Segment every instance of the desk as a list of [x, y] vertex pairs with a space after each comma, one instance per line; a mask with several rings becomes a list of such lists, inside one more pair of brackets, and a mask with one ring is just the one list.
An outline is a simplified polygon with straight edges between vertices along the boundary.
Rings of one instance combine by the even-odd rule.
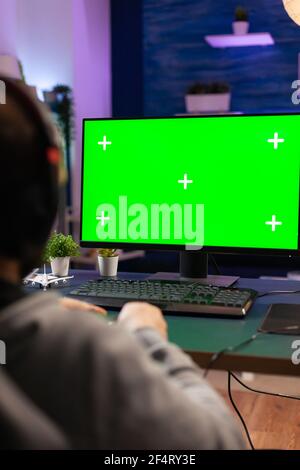
[[[300, 294], [289, 294], [287, 295], [275, 295], [258, 298], [253, 306], [244, 319], [231, 319], [207, 318], [184, 316], [166, 315], [169, 329], [169, 339], [186, 351], [200, 367], [206, 367], [212, 354], [229, 346], [234, 346], [251, 337], [256, 331], [265, 316], [268, 306], [272, 303], [300, 303]], [[256, 340], [233, 353], [223, 355], [214, 365], [214, 369], [238, 371], [248, 371], [266, 374], [291, 375], [296, 376], [300, 375], [300, 365], [293, 365], [291, 361], [292, 350], [291, 345], [294, 340], [300, 338], [296, 336], [282, 335], [269, 335], [260, 335]], [[300, 282], [294, 281], [247, 279], [240, 279], [234, 286], [252, 288], [260, 292], [275, 290], [300, 290]], [[63, 295], [67, 295], [74, 288], [89, 279], [96, 279], [99, 275], [94, 271], [72, 271], [75, 277], [71, 286], [60, 289]], [[129, 278], [144, 279], [147, 274], [120, 273], [119, 278]]]

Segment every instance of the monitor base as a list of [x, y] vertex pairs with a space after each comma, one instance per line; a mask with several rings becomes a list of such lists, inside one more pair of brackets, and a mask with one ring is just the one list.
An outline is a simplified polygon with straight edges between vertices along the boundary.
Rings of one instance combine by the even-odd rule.
[[287, 279], [289, 280], [300, 281], [300, 271], [291, 271], [287, 273]]
[[198, 282], [204, 285], [210, 285], [220, 287], [230, 287], [238, 281], [239, 277], [237, 276], [229, 276], [213, 275], [209, 275], [205, 278], [192, 278], [182, 277], [179, 273], [169, 272], [158, 272], [147, 276], [147, 279], [156, 280], [154, 279], [161, 280], [182, 280], [182, 281], [186, 280], [190, 281], [193, 280]]
[[200, 282], [204, 285], [212, 285], [220, 287], [230, 287], [240, 278], [236, 276], [208, 275], [208, 254], [198, 251], [184, 251], [180, 253], [180, 273], [173, 273], [159, 272], [154, 274], [149, 277], [150, 279], [175, 280], [193, 280]]
[[208, 253], [203, 253], [200, 249], [199, 251], [180, 251], [180, 265], [179, 272], [181, 277], [186, 278], [207, 278], [208, 274]]

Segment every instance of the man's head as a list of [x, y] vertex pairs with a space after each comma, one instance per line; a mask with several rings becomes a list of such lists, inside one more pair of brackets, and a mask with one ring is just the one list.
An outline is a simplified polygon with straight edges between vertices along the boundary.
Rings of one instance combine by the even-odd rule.
[[4, 78], [6, 86], [6, 104], [0, 104], [0, 216], [1, 220], [0, 231], [0, 260], [15, 260], [19, 265], [20, 276], [25, 275], [40, 262], [41, 255], [56, 214], [58, 194], [57, 177], [59, 156], [57, 135], [49, 117], [39, 102], [30, 96], [24, 87]]

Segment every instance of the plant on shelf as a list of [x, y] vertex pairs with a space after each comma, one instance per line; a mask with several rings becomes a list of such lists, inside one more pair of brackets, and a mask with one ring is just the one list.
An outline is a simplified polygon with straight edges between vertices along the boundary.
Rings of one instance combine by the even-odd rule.
[[249, 27], [249, 16], [248, 11], [244, 8], [240, 6], [238, 6], [235, 11], [235, 15], [233, 25], [233, 30], [234, 34], [239, 35], [243, 35], [248, 33]]
[[235, 12], [235, 21], [239, 21], [248, 22], [249, 16], [248, 11], [244, 8], [240, 6], [237, 6]]
[[66, 147], [69, 148], [70, 146], [74, 131], [74, 109], [72, 91], [70, 87], [66, 85], [58, 84], [52, 90], [56, 97], [56, 101], [54, 109], [58, 116], [58, 120], [62, 130], [65, 139]]
[[49, 239], [46, 246], [44, 253], [44, 260], [50, 262], [51, 264], [52, 273], [57, 276], [63, 277], [68, 275], [70, 259], [70, 257], [75, 257], [80, 255], [79, 246], [72, 237], [71, 235], [65, 235], [61, 233], [54, 232]]
[[[52, 88], [52, 90], [43, 92], [44, 100], [56, 117], [58, 126], [61, 132], [64, 142], [65, 164], [68, 176], [66, 191], [66, 202], [67, 206], [71, 206], [72, 202], [71, 187], [71, 153], [72, 141], [74, 137], [75, 126], [74, 125], [74, 102], [72, 89], [68, 85], [58, 84]], [[61, 211], [66, 211], [63, 207]]]
[[186, 108], [188, 113], [201, 113], [224, 112], [228, 112], [230, 108], [231, 93], [229, 84], [225, 82], [214, 82], [208, 83], [196, 82], [188, 87], [185, 98]]
[[226, 93], [230, 92], [230, 86], [225, 82], [215, 82], [209, 83], [195, 82], [195, 83], [188, 87], [187, 92], [188, 95], [192, 95], [213, 94]]
[[18, 59], [18, 64], [20, 72], [21, 77], [21, 81], [25, 83], [26, 83], [26, 79], [25, 78], [23, 65], [21, 61], [19, 60]]
[[116, 249], [103, 248], [99, 248], [101, 249], [98, 249], [98, 265], [99, 267], [100, 275], [110, 277], [115, 276], [117, 275], [119, 255]]

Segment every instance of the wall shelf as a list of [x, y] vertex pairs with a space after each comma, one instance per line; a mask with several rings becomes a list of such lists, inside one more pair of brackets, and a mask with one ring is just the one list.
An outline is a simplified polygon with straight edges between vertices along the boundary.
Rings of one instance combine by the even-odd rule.
[[268, 46], [276, 44], [274, 40], [270, 33], [265, 32], [263, 33], [250, 33], [243, 35], [225, 34], [227, 35], [213, 35], [205, 36], [205, 40], [211, 47], [218, 48], [236, 47], [259, 46]]

